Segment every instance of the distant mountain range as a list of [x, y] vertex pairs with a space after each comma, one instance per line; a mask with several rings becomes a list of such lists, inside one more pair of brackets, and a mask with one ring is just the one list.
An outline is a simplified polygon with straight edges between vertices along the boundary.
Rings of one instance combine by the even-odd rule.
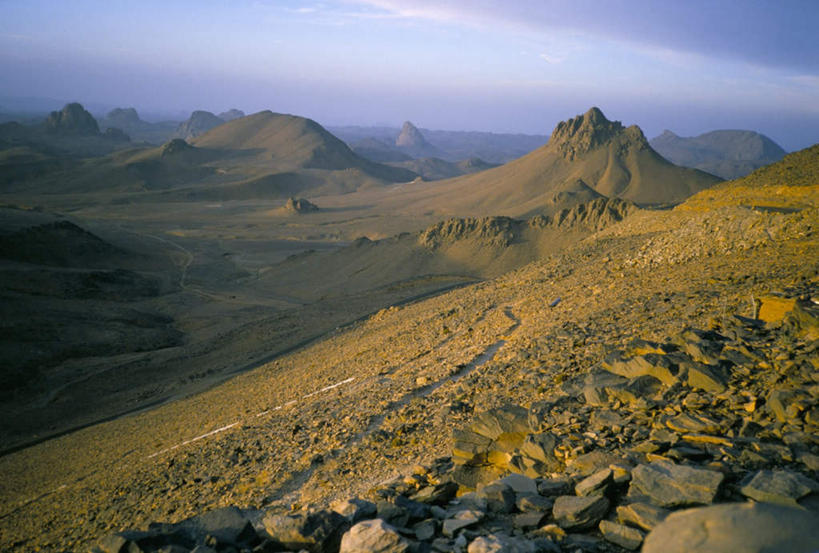
[[785, 150], [765, 135], [746, 130], [718, 130], [692, 137], [681, 137], [666, 129], [662, 134], [650, 140], [651, 146], [664, 157], [675, 164], [699, 169], [726, 179], [735, 179], [746, 175], [758, 168], [780, 160], [786, 155]]
[[406, 157], [415, 158], [435, 157], [448, 161], [460, 161], [472, 158], [479, 158], [489, 163], [498, 164], [513, 160], [543, 145], [549, 137], [543, 135], [507, 134], [498, 133], [461, 131], [450, 131], [419, 129], [408, 120], [401, 129], [389, 127], [329, 126], [328, 130], [349, 144], [353, 150], [364, 156], [377, 161], [407, 161]]
[[415, 211], [434, 210], [443, 214], [506, 215], [515, 217], [554, 213], [562, 209], [603, 197], [629, 200], [638, 204], [669, 204], [681, 201], [696, 192], [720, 182], [720, 178], [698, 170], [676, 166], [659, 155], [649, 144], [638, 126], [624, 127], [619, 121], [609, 121], [598, 108], [593, 108], [584, 114], [560, 123], [555, 128], [547, 144], [520, 158], [495, 168], [469, 175], [434, 183], [418, 188], [401, 201]]

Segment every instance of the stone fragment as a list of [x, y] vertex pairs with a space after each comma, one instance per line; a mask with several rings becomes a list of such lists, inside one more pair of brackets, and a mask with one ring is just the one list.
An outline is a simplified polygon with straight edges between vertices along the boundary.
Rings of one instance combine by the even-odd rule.
[[722, 393], [726, 388], [725, 378], [719, 374], [716, 368], [710, 366], [702, 363], [688, 361], [681, 364], [681, 367], [686, 369], [685, 373], [685, 377], [687, 385], [692, 388], [714, 393]]
[[819, 340], [819, 307], [815, 304], [809, 301], [797, 301], [793, 309], [785, 315], [784, 322], [785, 326], [795, 335], [801, 339], [809, 342]]
[[558, 464], [554, 455], [554, 451], [557, 444], [557, 439], [553, 434], [546, 432], [541, 433], [527, 434], [520, 448], [521, 453], [526, 456], [547, 465], [552, 466]]
[[809, 399], [806, 393], [786, 388], [779, 388], [771, 391], [767, 399], [766, 405], [770, 413], [780, 422], [786, 422], [797, 417], [802, 410], [800, 407], [806, 407], [809, 403]]
[[474, 466], [461, 464], [456, 466], [452, 473], [452, 479], [462, 488], [466, 490], [473, 490], [481, 486], [494, 481], [502, 475], [504, 471], [496, 467], [488, 466]]
[[416, 536], [419, 541], [427, 541], [433, 538], [437, 530], [437, 522], [433, 519], [426, 519], [415, 524], [412, 528]]
[[554, 501], [551, 499], [538, 494], [518, 494], [516, 500], [516, 506], [519, 511], [524, 512], [538, 511], [539, 512], [547, 512], [551, 511]]
[[250, 521], [242, 514], [241, 510], [235, 507], [224, 507], [210, 511], [177, 524], [176, 528], [190, 533], [191, 536], [201, 536], [210, 535], [223, 545], [251, 545], [258, 541], [258, 537]]
[[466, 464], [475, 465], [485, 463], [488, 450], [492, 443], [492, 439], [480, 435], [468, 429], [456, 429], [453, 433], [454, 443], [452, 452], [453, 462], [457, 464]]
[[379, 501], [377, 504], [377, 517], [382, 520], [395, 527], [406, 527], [410, 519], [410, 515], [407, 510], [392, 501]]
[[537, 482], [533, 479], [519, 474], [511, 474], [499, 480], [499, 482], [508, 486], [517, 494], [526, 493], [537, 494], [538, 492]]
[[811, 493], [819, 492], [819, 483], [799, 473], [786, 470], [761, 470], [754, 474], [747, 483], [741, 486], [740, 491], [743, 495], [757, 501], [775, 503], [793, 506], [798, 506], [797, 500]]
[[720, 431], [721, 427], [719, 422], [711, 418], [701, 414], [682, 413], [666, 421], [666, 425], [673, 430], [683, 433], [691, 432], [698, 433], [716, 433]]
[[373, 519], [357, 523], [344, 534], [341, 540], [339, 553], [407, 553], [410, 549], [410, 542], [404, 538], [392, 527], [380, 519]]
[[731, 503], [684, 510], [672, 514], [646, 536], [642, 553], [709, 553], [726, 552], [759, 553], [784, 552], [795, 553], [814, 553], [819, 543], [819, 515], [810, 511], [764, 503]]
[[595, 494], [600, 494], [605, 495], [610, 484], [613, 484], [613, 471], [609, 468], [605, 468], [580, 481], [575, 487], [575, 493], [579, 496], [585, 496]]
[[342, 534], [346, 528], [347, 522], [344, 517], [334, 511], [317, 511], [312, 513], [302, 514], [281, 515], [267, 514], [262, 520], [263, 526], [272, 539], [287, 548], [297, 550], [303, 549], [311, 553], [320, 553], [326, 550], [337, 548]]
[[610, 372], [630, 379], [642, 376], [651, 376], [662, 382], [666, 386], [670, 386], [677, 382], [678, 367], [668, 355], [661, 355], [650, 353], [644, 355], [640, 355], [627, 359], [617, 354], [607, 357], [602, 363], [603, 368]]
[[633, 406], [637, 405], [641, 402], [651, 398], [658, 394], [661, 390], [663, 385], [657, 378], [649, 375], [642, 375], [629, 379], [627, 382], [605, 388], [610, 401], [615, 400]]
[[796, 300], [792, 298], [786, 298], [768, 295], [756, 298], [757, 306], [757, 318], [766, 322], [777, 322], [783, 320], [786, 314], [793, 310], [796, 304]]
[[540, 550], [531, 540], [527, 540], [511, 537], [501, 534], [490, 534], [486, 536], [481, 536], [473, 540], [468, 546], [467, 553], [536, 553]]
[[654, 504], [663, 507], [673, 507], [702, 504], [708, 504], [713, 502], [724, 476], [719, 472], [680, 465], [664, 461], [659, 461], [654, 463], [638, 465], [632, 472], [632, 478], [628, 494], [631, 498], [645, 496]]
[[462, 510], [455, 513], [454, 516], [443, 521], [442, 532], [446, 537], [453, 537], [458, 530], [474, 525], [481, 521], [484, 517], [484, 513], [479, 511], [469, 509], [467, 510]]
[[638, 527], [644, 530], [649, 531], [663, 521], [668, 515], [670, 511], [648, 503], [637, 502], [622, 506], [618, 506], [616, 510], [618, 519], [621, 523]]
[[544, 512], [530, 511], [515, 515], [514, 522], [515, 527], [526, 531], [540, 527], [548, 515]]
[[458, 488], [458, 483], [451, 481], [447, 481], [431, 486], [427, 486], [418, 491], [412, 498], [415, 501], [430, 505], [444, 505], [456, 495]]
[[349, 522], [354, 523], [358, 522], [362, 520], [374, 517], [377, 511], [375, 503], [357, 498], [335, 501], [330, 504], [331, 510], [346, 518]]
[[489, 511], [499, 513], [509, 513], [514, 509], [516, 501], [515, 491], [509, 486], [500, 480], [479, 489], [476, 493], [477, 496], [486, 500], [487, 507]]
[[606, 520], [602, 520], [598, 526], [604, 538], [608, 541], [629, 550], [636, 550], [642, 544], [644, 537], [642, 532], [634, 528]]
[[566, 476], [561, 476], [556, 478], [544, 479], [538, 483], [538, 492], [544, 496], [553, 497], [569, 494], [573, 488], [573, 483], [572, 479]]
[[555, 501], [552, 513], [558, 525], [565, 530], [582, 530], [595, 527], [605, 515], [609, 507], [609, 501], [606, 497], [598, 495], [584, 497], [570, 496], [560, 496]]
[[513, 405], [509, 405], [490, 410], [479, 415], [470, 426], [470, 429], [477, 434], [491, 439], [492, 440], [497, 440], [505, 435], [519, 436], [521, 441], [524, 435], [529, 432], [528, 417], [528, 411], [521, 407]]
[[608, 406], [609, 400], [608, 389], [615, 386], [621, 385], [627, 382], [626, 378], [608, 371], [595, 371], [588, 374], [585, 378], [582, 393], [587, 405], [596, 406]]

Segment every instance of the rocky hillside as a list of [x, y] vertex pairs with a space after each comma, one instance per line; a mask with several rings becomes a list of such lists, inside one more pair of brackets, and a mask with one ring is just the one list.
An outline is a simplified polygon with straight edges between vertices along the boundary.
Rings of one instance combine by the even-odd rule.
[[668, 130], [650, 141], [651, 146], [664, 157], [675, 164], [699, 169], [726, 179], [740, 178], [760, 167], [779, 161], [786, 153], [779, 145], [766, 136], [752, 131], [736, 130], [721, 130], [709, 132], [693, 137], [681, 137]]
[[[699, 209], [640, 210], [564, 249], [494, 278], [418, 301], [389, 307], [202, 394], [76, 432], [0, 458], [3, 475], [0, 547], [6, 550], [164, 550], [353, 551], [620, 551], [809, 550], [815, 546], [819, 444], [817, 440], [817, 313], [819, 270], [815, 259], [817, 210], [795, 203], [768, 211], [733, 205]], [[441, 226], [436, 235], [502, 234], [516, 225], [500, 220]], [[701, 544], [689, 538], [706, 518], [710, 529]], [[579, 209], [564, 219], [583, 219]], [[448, 241], [436, 239], [439, 254]]]

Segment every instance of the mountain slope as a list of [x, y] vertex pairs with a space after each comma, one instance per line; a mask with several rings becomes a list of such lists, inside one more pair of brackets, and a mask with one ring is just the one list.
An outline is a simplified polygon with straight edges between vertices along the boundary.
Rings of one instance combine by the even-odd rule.
[[493, 169], [419, 188], [405, 199], [419, 209], [437, 209], [443, 213], [496, 214], [515, 216], [555, 211], [598, 195], [629, 200], [639, 204], [664, 204], [680, 202], [689, 196], [720, 181], [718, 177], [696, 170], [674, 166], [653, 150], [637, 126], [625, 128], [618, 122], [608, 121], [599, 109], [593, 108], [586, 113], [557, 125], [548, 144], [519, 159]]
[[719, 184], [707, 190], [702, 191], [690, 198], [677, 208], [683, 210], [703, 210], [729, 206], [743, 206], [782, 211], [790, 211], [819, 206], [819, 143], [808, 148], [787, 155], [780, 161], [760, 168], [745, 177]]
[[651, 146], [664, 157], [676, 164], [699, 169], [719, 176], [726, 179], [738, 178], [746, 175], [755, 169], [782, 159], [786, 153], [780, 146], [766, 136], [752, 131], [740, 130], [718, 130], [692, 137], [681, 137], [667, 130], [650, 141]]

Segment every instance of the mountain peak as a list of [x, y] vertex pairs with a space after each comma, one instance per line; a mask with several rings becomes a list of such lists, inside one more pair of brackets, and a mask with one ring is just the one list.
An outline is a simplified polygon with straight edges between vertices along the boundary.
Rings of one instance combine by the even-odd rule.
[[217, 126], [222, 125], [225, 121], [210, 112], [201, 110], [193, 111], [189, 119], [181, 123], [177, 128], [174, 137], [178, 138], [189, 139], [194, 138], [204, 133]]
[[576, 157], [608, 142], [615, 136], [626, 130], [619, 121], [609, 121], [598, 107], [593, 107], [584, 114], [559, 123], [555, 128], [549, 141], [549, 145], [558, 150], [564, 158], [571, 160]]
[[46, 126], [50, 131], [55, 132], [68, 134], [91, 135], [99, 135], [99, 128], [97, 122], [91, 114], [79, 103], [70, 103], [65, 105], [61, 111], [55, 111], [51, 112], [46, 121]]
[[422, 134], [410, 121], [406, 121], [403, 125], [400, 133], [396, 140], [396, 146], [403, 147], [410, 147], [414, 148], [428, 146], [428, 143]]
[[221, 113], [217, 117], [227, 122], [236, 119], [241, 118], [247, 115], [241, 110], [233, 108], [229, 110]]
[[130, 107], [128, 108], [116, 108], [112, 110], [106, 115], [105, 119], [115, 122], [121, 125], [129, 125], [138, 124], [142, 122], [139, 117], [138, 113], [134, 107]]

